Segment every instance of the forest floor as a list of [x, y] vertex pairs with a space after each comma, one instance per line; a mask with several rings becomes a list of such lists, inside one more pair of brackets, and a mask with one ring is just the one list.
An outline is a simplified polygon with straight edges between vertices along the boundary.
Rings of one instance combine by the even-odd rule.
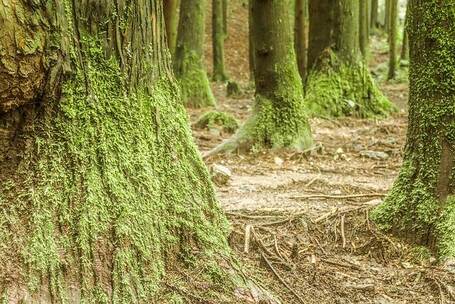
[[[240, 155], [235, 154], [219, 155], [206, 160], [209, 167], [218, 164], [228, 168], [233, 172], [229, 183], [217, 186], [218, 199], [227, 214], [232, 226], [230, 244], [245, 267], [245, 273], [255, 281], [275, 293], [283, 303], [373, 303], [377, 304], [398, 303], [455, 303], [455, 276], [445, 271], [426, 249], [409, 245], [378, 231], [369, 219], [369, 212], [383, 200], [399, 171], [405, 142], [407, 122], [406, 106], [408, 95], [408, 87], [405, 70], [401, 71], [397, 81], [387, 82], [382, 78], [386, 74], [387, 50], [383, 39], [372, 39], [371, 68], [383, 91], [400, 109], [399, 113], [382, 120], [347, 118], [329, 120], [311, 119], [312, 130], [317, 148], [306, 152], [284, 151], [264, 151]], [[254, 93], [248, 84], [248, 66], [246, 8], [242, 0], [234, 1], [229, 22], [231, 34], [227, 41], [227, 63], [231, 77], [243, 85], [244, 93], [241, 98], [227, 98], [225, 84], [212, 84], [218, 103], [217, 110], [232, 113], [241, 123], [251, 114]], [[205, 130], [193, 128], [195, 139], [203, 154], [230, 136], [217, 129]], [[200, 115], [210, 109], [189, 110], [191, 121], [195, 122]]]

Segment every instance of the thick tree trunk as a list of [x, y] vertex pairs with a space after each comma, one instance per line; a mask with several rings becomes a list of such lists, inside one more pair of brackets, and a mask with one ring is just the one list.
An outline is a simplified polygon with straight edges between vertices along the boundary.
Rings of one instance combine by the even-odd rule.
[[388, 79], [390, 80], [396, 78], [397, 68], [397, 51], [398, 17], [398, 0], [389, 0], [389, 29], [388, 33], [389, 41], [389, 58]]
[[[214, 288], [193, 291], [210, 302], [226, 302], [234, 294], [229, 265], [230, 255], [226, 240], [227, 223], [216, 201], [209, 175], [191, 138], [187, 117], [174, 82], [167, 52], [161, 1], [141, 0], [125, 1], [55, 1], [24, 1], [0, 2], [0, 80], [1, 86], [0, 115], [0, 294], [4, 303], [182, 303], [184, 299], [174, 290], [161, 283], [165, 276], [177, 268], [198, 268], [193, 280]], [[181, 282], [191, 288], [192, 280], [177, 277], [181, 271], [174, 274], [172, 282]]]
[[320, 116], [339, 116], [352, 115], [364, 117], [383, 116], [394, 110], [393, 106], [380, 92], [370, 74], [362, 58], [359, 45], [359, 2], [355, 0], [337, 0], [335, 5], [332, 0], [311, 0], [309, 4], [310, 14], [310, 26], [309, 65], [313, 67], [307, 79], [306, 98], [306, 103], [311, 115]]
[[254, 57], [255, 66], [254, 75], [256, 88], [254, 113], [233, 137], [207, 154], [207, 156], [220, 152], [238, 150], [248, 150], [252, 148], [282, 148], [286, 147], [299, 150], [306, 149], [312, 145], [311, 133], [307, 117], [304, 109], [302, 84], [298, 70], [294, 45], [293, 21], [289, 17], [294, 9], [293, 0], [252, 0], [252, 37], [255, 48]]
[[179, 8], [180, 0], [164, 0], [164, 14], [168, 46], [172, 56], [175, 52], [177, 37], [178, 21], [179, 13]]
[[184, 103], [192, 107], [198, 107], [213, 106], [216, 102], [211, 90], [204, 63], [205, 17], [207, 9], [207, 0], [181, 0], [177, 43], [174, 62], [174, 70], [180, 85], [181, 90]]
[[295, 15], [296, 13], [295, 22], [295, 45], [297, 57], [299, 72], [304, 83], [306, 78], [308, 68], [307, 63], [308, 65], [308, 0], [295, 0]]
[[410, 87], [408, 135], [402, 169], [389, 195], [383, 204], [372, 215], [382, 228], [389, 230], [408, 240], [437, 249], [442, 257], [455, 258], [455, 85], [455, 66], [451, 63], [455, 62], [455, 27], [455, 12], [452, 1], [438, 0], [434, 1], [410, 0], [408, 14], [408, 30], [410, 42]]
[[218, 81], [226, 81], [227, 79], [225, 70], [224, 57], [224, 44], [226, 36], [227, 30], [227, 26], [225, 20], [225, 13], [226, 15], [224, 4], [227, 0], [212, 0], [212, 34], [213, 56], [213, 80]]

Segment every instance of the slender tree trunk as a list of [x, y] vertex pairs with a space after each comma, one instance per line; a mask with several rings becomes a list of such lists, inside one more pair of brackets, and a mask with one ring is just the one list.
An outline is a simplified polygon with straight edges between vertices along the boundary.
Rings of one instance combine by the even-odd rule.
[[224, 4], [227, 0], [212, 0], [212, 32], [213, 54], [213, 80], [218, 81], [223, 81], [227, 80], [225, 69], [224, 58], [224, 44], [226, 36], [227, 30], [227, 26], [225, 22], [225, 13], [226, 15]]
[[[384, 29], [386, 33], [389, 33], [390, 27], [390, 20], [391, 6], [391, 2], [396, 0], [385, 0], [384, 20]], [[389, 37], [388, 38], [389, 40]]]
[[248, 15], [249, 21], [248, 19], [249, 33], [249, 64], [250, 76], [250, 80], [254, 80], [255, 61], [254, 52], [255, 54], [254, 46], [254, 42], [252, 37], [253, 33], [253, 25], [252, 16], [253, 12], [252, 3], [253, 0], [249, 0], [248, 3], [249, 12]]
[[402, 61], [408, 61], [409, 59], [409, 40], [407, 28], [408, 26], [408, 10], [406, 10], [406, 14], [405, 21], [403, 29], [403, 36], [402, 43], [401, 54], [400, 56]]
[[375, 210], [373, 217], [380, 226], [410, 241], [437, 249], [441, 257], [451, 259], [455, 258], [455, 96], [455, 66], [449, 63], [455, 62], [455, 27], [455, 12], [453, 8], [453, 1], [438, 0], [434, 1], [410, 0], [409, 7], [408, 29], [410, 45], [410, 80], [409, 123], [403, 164], [399, 175], [386, 201]]
[[359, 8], [360, 12], [359, 23], [360, 49], [362, 54], [364, 58], [367, 56], [369, 45], [369, 20], [368, 15], [369, 17], [368, 1], [366, 0], [362, 0], [364, 1], [359, 1]]
[[295, 0], [295, 12], [296, 16], [295, 21], [295, 45], [297, 57], [299, 72], [304, 83], [306, 78], [308, 67], [308, 5], [308, 0]]
[[289, 17], [294, 9], [293, 0], [252, 0], [252, 37], [255, 48], [254, 53], [254, 60], [255, 64], [254, 75], [256, 89], [254, 113], [238, 131], [234, 136], [207, 154], [207, 156], [226, 151], [241, 150], [248, 150], [252, 148], [278, 148], [287, 147], [298, 150], [306, 149], [312, 145], [312, 140], [310, 128], [304, 108], [302, 83], [298, 70], [294, 44], [293, 21]]
[[[232, 302], [236, 283], [228, 266], [230, 253], [226, 241], [227, 223], [216, 201], [209, 175], [191, 138], [186, 112], [182, 105], [174, 79], [167, 51], [162, 2], [150, 0], [112, 1], [50, 1], [32, 1], [0, 2], [0, 95], [0, 294], [4, 303], [152, 303], [183, 302], [184, 298], [161, 282], [168, 275], [209, 302]], [[187, 276], [179, 278], [179, 273], [192, 273], [188, 267], [200, 269], [190, 281]], [[204, 291], [195, 289], [193, 281], [211, 287]]]
[[198, 107], [213, 106], [215, 101], [206, 72], [204, 61], [205, 16], [207, 8], [207, 0], [181, 0], [177, 43], [174, 64], [174, 70], [180, 85], [183, 99], [185, 104], [192, 107]]
[[359, 2], [355, 0], [337, 0], [335, 4], [330, 0], [310, 0], [309, 5], [310, 15], [309, 52], [308, 63], [312, 68], [307, 80], [306, 97], [306, 104], [312, 115], [321, 116], [338, 116], [353, 115], [365, 117], [386, 115], [395, 109], [392, 105], [381, 93], [374, 82], [362, 58], [359, 43], [360, 39], [359, 32]]
[[396, 78], [397, 68], [397, 49], [398, 49], [397, 45], [398, 23], [398, 0], [389, 0], [390, 2], [389, 16], [390, 20], [389, 25], [389, 60], [388, 79], [390, 80]]
[[372, 30], [376, 30], [378, 27], [379, 22], [378, 17], [379, 4], [379, 0], [372, 0], [371, 5], [371, 13], [370, 22], [370, 26]]
[[166, 33], [168, 44], [169, 49], [172, 55], [175, 53], [176, 42], [177, 38], [178, 19], [179, 15], [178, 12], [179, 8], [180, 0], [164, 0], [164, 16], [166, 29]]

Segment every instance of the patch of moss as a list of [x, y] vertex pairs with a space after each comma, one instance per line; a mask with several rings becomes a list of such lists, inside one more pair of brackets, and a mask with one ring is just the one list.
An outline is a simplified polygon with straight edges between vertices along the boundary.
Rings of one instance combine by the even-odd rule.
[[237, 130], [239, 126], [237, 121], [232, 114], [224, 112], [216, 111], [211, 111], [203, 114], [194, 125], [198, 128], [205, 128], [209, 129], [216, 128], [220, 128], [224, 131], [229, 133], [233, 133]]

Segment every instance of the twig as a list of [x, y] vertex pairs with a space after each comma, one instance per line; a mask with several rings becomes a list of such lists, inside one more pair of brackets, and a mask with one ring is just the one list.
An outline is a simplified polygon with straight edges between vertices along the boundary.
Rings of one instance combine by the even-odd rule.
[[335, 199], [347, 199], [352, 198], [373, 197], [384, 197], [388, 194], [382, 193], [370, 193], [366, 194], [362, 194], [344, 195], [332, 195], [318, 194], [310, 195], [294, 196], [290, 196], [286, 198], [295, 199], [312, 199], [316, 198]]
[[244, 249], [244, 253], [248, 254], [249, 253], [250, 241], [251, 235], [251, 231], [253, 228], [253, 226], [251, 225], [246, 225], [245, 230], [245, 234]]
[[341, 215], [341, 230], [342, 244], [342, 248], [345, 248], [346, 246], [345, 228], [345, 215], [343, 215], [345, 214]]
[[267, 258], [263, 252], [261, 252], [261, 255], [263, 259], [266, 263], [269, 268], [280, 282], [297, 298], [300, 302], [305, 304], [306, 303], [295, 291], [279, 274], [268, 259]]

